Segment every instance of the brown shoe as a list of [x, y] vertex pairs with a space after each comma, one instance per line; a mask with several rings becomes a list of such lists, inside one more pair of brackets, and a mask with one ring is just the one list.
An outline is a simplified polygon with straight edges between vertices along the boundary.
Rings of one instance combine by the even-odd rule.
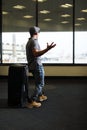
[[40, 102], [47, 100], [47, 96], [43, 95], [39, 97], [39, 101], [42, 101]]
[[41, 107], [41, 103], [35, 101], [31, 101], [33, 102], [27, 104], [26, 106], [27, 108], [31, 108], [36, 107], [37, 108]]

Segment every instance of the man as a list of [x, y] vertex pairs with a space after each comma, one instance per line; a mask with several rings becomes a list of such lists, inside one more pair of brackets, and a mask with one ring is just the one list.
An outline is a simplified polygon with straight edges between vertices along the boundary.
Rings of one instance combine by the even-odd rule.
[[[35, 90], [33, 96], [31, 97], [32, 101], [30, 104], [31, 107], [40, 107], [41, 105], [41, 103], [39, 103], [45, 100], [47, 100], [47, 95], [46, 97], [43, 93], [44, 81], [44, 70], [41, 60], [41, 56], [47, 52], [51, 49], [57, 45], [53, 43], [50, 44], [50, 46], [47, 42], [47, 47], [45, 49], [41, 50], [40, 47], [39, 43], [38, 42], [38, 33], [40, 32], [40, 28], [35, 26], [33, 28], [32, 26], [29, 30], [29, 31], [31, 38], [30, 36], [29, 40], [26, 45], [26, 54], [28, 63], [29, 71], [33, 74], [35, 81]], [[40, 102], [38, 102], [39, 100]]]

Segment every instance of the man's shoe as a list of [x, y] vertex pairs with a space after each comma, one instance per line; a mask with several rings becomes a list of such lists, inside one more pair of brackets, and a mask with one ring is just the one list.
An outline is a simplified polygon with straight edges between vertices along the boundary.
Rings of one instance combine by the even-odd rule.
[[40, 102], [47, 100], [47, 96], [43, 95], [39, 96], [39, 101], [42, 101]]
[[31, 101], [33, 102], [27, 104], [26, 106], [27, 108], [31, 108], [36, 107], [37, 108], [41, 107], [41, 103], [35, 101]]

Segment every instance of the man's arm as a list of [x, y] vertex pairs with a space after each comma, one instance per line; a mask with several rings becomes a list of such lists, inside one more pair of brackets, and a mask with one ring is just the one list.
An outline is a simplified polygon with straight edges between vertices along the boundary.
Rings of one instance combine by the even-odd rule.
[[55, 47], [57, 45], [52, 42], [50, 45], [47, 43], [47, 48], [43, 49], [44, 50], [40, 50], [34, 49], [32, 50], [35, 57], [41, 56], [42, 55], [49, 51], [51, 49]]

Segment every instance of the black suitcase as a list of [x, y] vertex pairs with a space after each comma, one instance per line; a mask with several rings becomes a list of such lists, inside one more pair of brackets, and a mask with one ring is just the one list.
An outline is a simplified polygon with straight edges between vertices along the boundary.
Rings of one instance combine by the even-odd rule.
[[25, 107], [25, 106], [28, 101], [28, 78], [27, 74], [28, 70], [27, 66], [23, 65], [14, 65], [9, 67], [8, 76], [8, 106], [17, 107]]

